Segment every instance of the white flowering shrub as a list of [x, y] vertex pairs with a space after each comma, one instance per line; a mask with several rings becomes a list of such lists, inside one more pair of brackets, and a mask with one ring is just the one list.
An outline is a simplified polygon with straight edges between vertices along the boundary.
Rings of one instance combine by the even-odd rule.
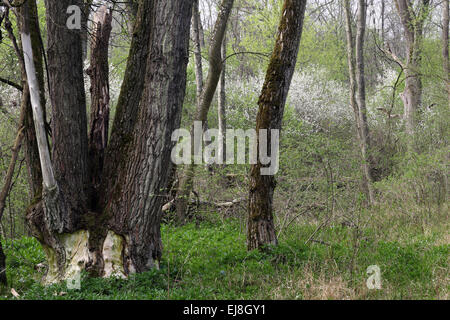
[[288, 102], [298, 113], [300, 119], [312, 125], [317, 128], [332, 126], [346, 124], [353, 120], [352, 110], [349, 104], [349, 91], [347, 87], [337, 81], [329, 80], [325, 70], [315, 67], [299, 72], [295, 72], [290, 86]]

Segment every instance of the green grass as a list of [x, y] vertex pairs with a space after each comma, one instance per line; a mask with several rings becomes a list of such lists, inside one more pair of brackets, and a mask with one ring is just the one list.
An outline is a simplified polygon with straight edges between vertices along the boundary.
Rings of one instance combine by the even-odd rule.
[[[314, 230], [314, 226], [293, 226], [281, 237], [279, 246], [270, 248], [265, 252], [246, 252], [245, 235], [238, 220], [227, 220], [224, 224], [216, 225], [207, 222], [179, 227], [168, 225], [162, 227], [164, 254], [160, 269], [131, 276], [127, 280], [117, 279], [95, 279], [82, 275], [81, 290], [68, 290], [64, 283], [46, 287], [38, 284], [43, 275], [36, 270], [35, 265], [46, 261], [42, 250], [35, 239], [25, 238], [5, 243], [7, 259], [7, 273], [10, 284], [20, 295], [20, 299], [346, 299], [437, 299], [448, 298], [448, 270], [449, 244], [436, 245], [432, 237], [408, 243], [375, 241], [371, 239], [369, 229], [355, 250], [350, 228], [335, 226], [323, 229], [321, 234], [328, 244], [311, 243], [305, 244], [305, 239]], [[381, 268], [382, 290], [368, 290], [365, 284], [367, 266], [377, 264]], [[1, 299], [11, 299], [11, 296], [2, 296]]]

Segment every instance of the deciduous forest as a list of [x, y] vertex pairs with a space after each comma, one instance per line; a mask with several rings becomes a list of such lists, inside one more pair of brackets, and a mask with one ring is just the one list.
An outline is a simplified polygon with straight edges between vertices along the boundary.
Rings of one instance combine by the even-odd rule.
[[450, 219], [449, 198], [450, 129], [449, 0], [0, 0], [0, 300], [344, 300], [449, 300]]

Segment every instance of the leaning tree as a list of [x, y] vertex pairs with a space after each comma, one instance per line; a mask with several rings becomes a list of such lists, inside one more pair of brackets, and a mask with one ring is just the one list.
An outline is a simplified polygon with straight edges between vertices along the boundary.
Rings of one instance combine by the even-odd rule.
[[35, 0], [25, 2], [22, 10], [21, 35], [24, 61], [30, 93], [35, 134], [32, 138], [37, 142], [40, 158], [29, 164], [30, 168], [38, 161], [43, 183], [42, 192], [38, 192], [27, 213], [27, 221], [34, 236], [40, 241], [47, 255], [49, 270], [46, 281], [51, 282], [72, 277], [83, 269], [95, 276], [127, 275], [134, 272], [143, 272], [158, 265], [162, 251], [160, 228], [162, 198], [159, 191], [166, 188], [170, 166], [171, 138], [172, 131], [179, 126], [185, 90], [192, 0], [140, 0], [136, 16], [128, 62], [111, 131], [108, 133], [109, 98], [105, 78], [105, 44], [100, 41], [108, 38], [110, 18], [105, 10], [96, 17], [92, 46], [99, 49], [98, 56], [91, 58], [92, 102], [89, 126], [86, 111], [86, 99], [83, 70], [83, 30], [67, 28], [68, 7], [72, 5], [83, 7], [83, 0], [46, 0], [48, 81], [51, 110], [51, 138], [47, 137], [46, 123], [40, 94], [44, 89], [37, 76], [35, 59], [39, 54], [34, 48], [31, 36], [39, 26], [30, 23], [29, 4]]
[[[266, 74], [265, 81], [258, 101], [259, 109], [257, 115], [256, 131], [258, 138], [257, 150], [259, 154], [261, 148], [259, 135], [261, 130], [281, 130], [282, 120], [284, 112], [284, 108], [297, 59], [299, 46], [301, 37], [306, 6], [306, 0], [285, 0], [275, 45]], [[266, 245], [277, 244], [277, 239], [274, 225], [272, 207], [274, 190], [276, 185], [276, 181], [273, 175], [263, 175], [261, 170], [266, 166], [258, 159], [257, 164], [251, 165], [249, 182], [250, 186], [247, 231], [247, 241], [248, 249], [264, 248]], [[268, 135], [267, 144], [273, 160], [276, 156], [277, 150], [271, 150], [272, 136]]]

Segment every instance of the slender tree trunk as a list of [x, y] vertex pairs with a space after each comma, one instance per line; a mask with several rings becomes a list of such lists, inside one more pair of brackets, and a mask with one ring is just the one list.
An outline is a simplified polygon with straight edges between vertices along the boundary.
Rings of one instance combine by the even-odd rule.
[[[361, 154], [363, 179], [369, 203], [373, 203], [374, 199], [372, 168], [372, 163], [370, 155], [370, 141], [369, 130], [367, 122], [367, 112], [365, 94], [364, 63], [364, 41], [366, 18], [366, 14], [367, 6], [364, 0], [359, 0], [358, 7], [358, 12], [356, 42], [353, 36], [350, 0], [345, 0], [344, 4], [345, 8], [346, 22], [347, 54], [349, 70], [350, 88], [350, 103], [354, 112], [355, 123], [357, 135], [357, 139]], [[356, 48], [356, 59], [355, 56], [355, 46]]]
[[202, 64], [201, 47], [200, 38], [199, 25], [201, 24], [199, 11], [198, 0], [195, 0], [193, 8], [192, 24], [194, 51], [195, 69], [196, 87], [196, 91], [197, 105], [199, 108], [201, 99], [201, 94], [203, 90], [203, 71]]
[[[22, 83], [24, 88], [22, 94], [22, 104], [26, 102], [26, 112], [24, 120], [25, 156], [29, 176], [31, 196], [34, 198], [40, 198], [42, 191], [42, 175], [35, 129], [34, 125], [32, 108], [30, 98], [30, 92], [27, 83], [27, 76], [23, 56], [23, 50], [20, 49], [13, 32], [12, 28], [8, 28], [8, 34], [12, 42], [18, 57], [19, 65], [21, 71]], [[24, 27], [24, 21], [26, 21], [28, 26], [31, 39], [33, 52], [34, 52], [33, 59], [36, 71], [36, 75], [39, 85], [40, 102], [43, 107], [43, 118], [46, 119], [45, 110], [45, 102], [46, 104], [44, 84], [43, 55], [41, 41], [41, 37], [37, 12], [36, 1], [30, 0], [27, 3], [17, 9], [19, 18], [18, 25], [20, 33]]]
[[382, 43], [384, 46], [385, 38], [385, 0], [381, 0], [381, 35]]
[[443, 58], [443, 66], [445, 83], [447, 88], [449, 104], [450, 106], [450, 73], [449, 50], [449, 0], [445, 0], [443, 4], [444, 8], [443, 13], [443, 23], [442, 38], [443, 48], [442, 52]]
[[[256, 130], [258, 137], [258, 152], [261, 147], [259, 141], [260, 129], [273, 129], [280, 130], [283, 116], [285, 103], [293, 73], [295, 68], [303, 26], [304, 15], [306, 6], [306, 0], [286, 0], [284, 4], [275, 47], [267, 70], [266, 77], [258, 103], [259, 109], [257, 116]], [[277, 245], [277, 241], [273, 218], [272, 206], [274, 189], [276, 185], [275, 177], [271, 175], [262, 175], [260, 170], [264, 167], [259, 160], [257, 164], [251, 166], [250, 175], [249, 212], [247, 227], [247, 245], [249, 250], [261, 248], [269, 244]], [[271, 141], [269, 137], [267, 143], [271, 146]], [[272, 153], [277, 152], [272, 149]]]
[[367, 5], [366, 0], [359, 0], [358, 5], [357, 33], [356, 36], [356, 63], [357, 67], [356, 71], [357, 95], [359, 125], [361, 132], [361, 142], [360, 140], [363, 164], [363, 168], [368, 196], [369, 203], [374, 203], [374, 193], [372, 183], [373, 183], [372, 170], [372, 162], [370, 154], [370, 138], [369, 129], [367, 121], [366, 95], [365, 82], [364, 44], [365, 31], [366, 25]]
[[0, 293], [4, 293], [3, 292], [6, 288], [7, 284], [6, 269], [6, 258], [4, 254], [2, 244], [0, 240]]
[[[27, 83], [25, 81], [22, 96], [21, 109], [18, 126], [18, 131], [12, 150], [11, 158], [9, 166], [6, 174], [4, 183], [2, 189], [0, 193], [0, 226], [2, 219], [3, 215], [6, 204], [6, 200], [9, 193], [11, 189], [12, 180], [14, 173], [17, 160], [23, 139], [23, 135], [25, 118], [29, 101], [29, 91]], [[2, 291], [2, 284], [5, 288], [7, 284], [6, 269], [6, 258], [3, 251], [1, 242], [2, 238], [2, 234], [0, 232], [0, 294]]]
[[[195, 120], [203, 122], [203, 128], [206, 127], [207, 116], [219, 81], [222, 68], [222, 56], [221, 51], [223, 39], [225, 35], [227, 23], [229, 17], [233, 6], [234, 0], [223, 0], [219, 12], [214, 28], [209, 54], [209, 67], [207, 79], [201, 95], [200, 102], [197, 109]], [[177, 218], [180, 223], [184, 223], [190, 194], [192, 189], [192, 185], [194, 177], [194, 163], [187, 165], [185, 174], [180, 180], [180, 184], [176, 200], [176, 204]], [[193, 123], [191, 130], [191, 135], [193, 138], [194, 127]], [[196, 154], [199, 152], [193, 148], [192, 154]], [[197, 145], [195, 142], [193, 146]]]
[[104, 153], [107, 145], [108, 135], [110, 106], [109, 85], [109, 74], [108, 55], [109, 41], [111, 30], [112, 14], [106, 6], [101, 6], [95, 14], [93, 23], [94, 31], [91, 44], [91, 64], [87, 71], [91, 80], [91, 105], [89, 141], [89, 150], [90, 172], [91, 184], [93, 189], [93, 193], [90, 207], [95, 210], [98, 202], [98, 196], [102, 175], [104, 159]]
[[427, 15], [430, 0], [421, 0], [418, 12], [414, 12], [412, 4], [410, 0], [395, 0], [397, 10], [401, 19], [407, 44], [407, 54], [405, 71], [405, 88], [401, 96], [404, 106], [404, 115], [406, 128], [406, 132], [413, 137], [417, 121], [417, 113], [422, 101], [422, 84], [420, 72], [422, 41], [423, 25]]
[[219, 154], [218, 158], [222, 160], [224, 164], [226, 160], [226, 109], [225, 111], [226, 105], [226, 87], [225, 89], [226, 81], [226, 53], [227, 39], [225, 34], [223, 41], [221, 52], [223, 64], [220, 80], [218, 86], [218, 123], [219, 129], [218, 127], [219, 133]]

